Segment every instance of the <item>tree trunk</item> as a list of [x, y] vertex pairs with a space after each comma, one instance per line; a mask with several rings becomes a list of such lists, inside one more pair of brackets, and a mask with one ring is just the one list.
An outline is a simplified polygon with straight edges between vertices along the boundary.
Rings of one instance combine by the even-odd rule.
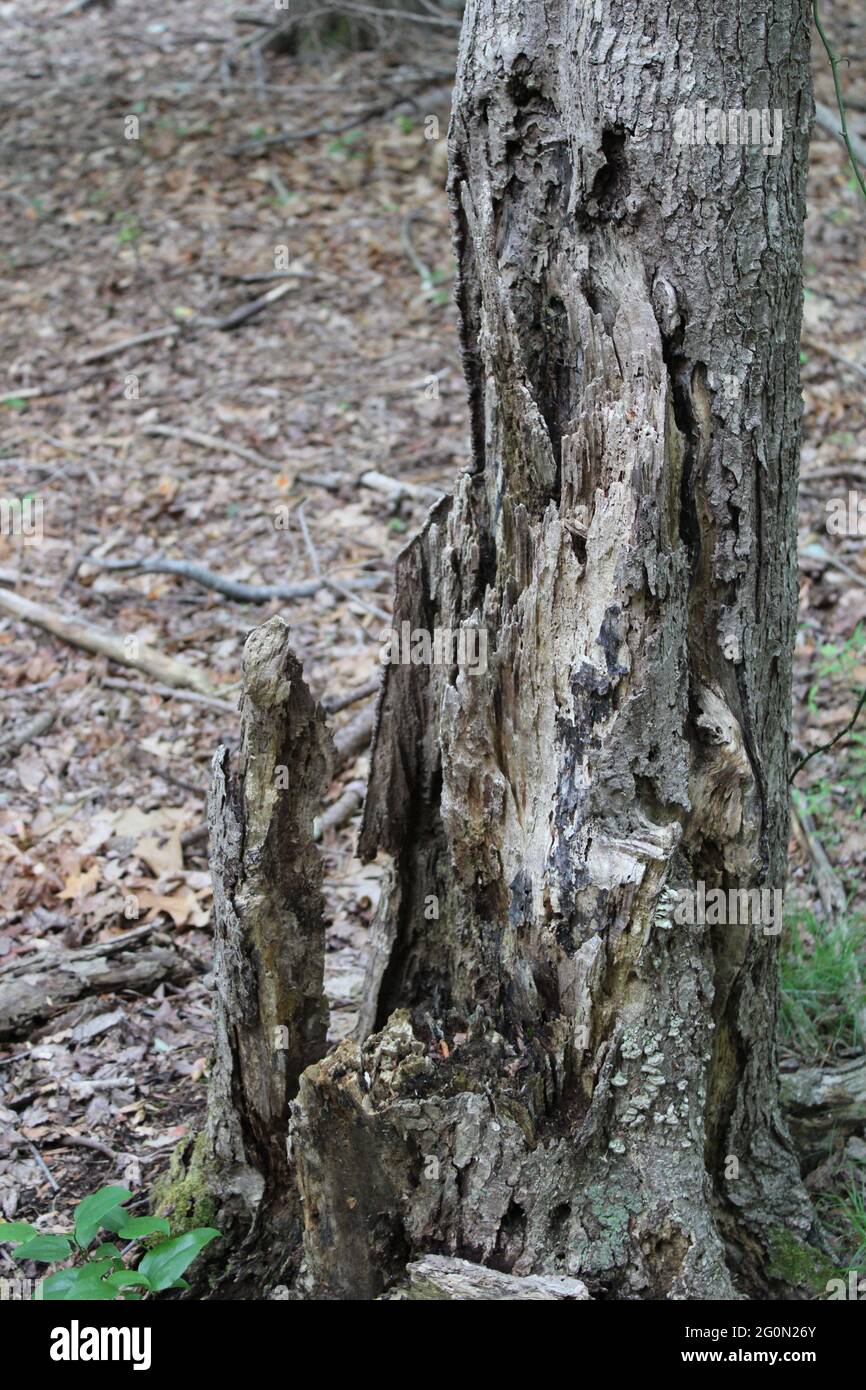
[[[475, 628], [486, 637], [487, 663], [391, 664], [383, 686], [360, 852], [394, 857], [379, 915], [359, 1036], [301, 1073], [290, 1129], [304, 1240], [297, 1290], [311, 1298], [377, 1298], [425, 1255], [457, 1257], [511, 1276], [579, 1276], [594, 1297], [732, 1298], [787, 1291], [766, 1272], [780, 1233], [804, 1237], [812, 1219], [779, 1107], [775, 1037], [778, 938], [753, 927], [689, 927], [674, 920], [679, 891], [782, 888], [785, 875], [791, 656], [795, 621], [801, 237], [810, 117], [808, 8], [804, 0], [747, 0], [727, 17], [687, 0], [601, 0], [591, 9], [566, 0], [470, 0], [463, 27], [450, 144], [450, 185], [475, 462], [398, 560], [394, 627], [430, 633]], [[778, 153], [753, 144], [684, 143], [676, 111], [699, 104], [767, 112], [784, 126]]]
[[259, 1298], [263, 1282], [279, 1281], [297, 1253], [299, 1230], [298, 1202], [287, 1150], [288, 1107], [303, 1069], [326, 1051], [327, 1007], [323, 989], [325, 930], [321, 863], [313, 836], [313, 822], [326, 790], [334, 752], [323, 714], [304, 683], [301, 668], [290, 647], [288, 626], [277, 616], [252, 632], [245, 645], [241, 748], [233, 769], [225, 747], [215, 755], [209, 813], [211, 870], [214, 883], [215, 1056], [210, 1079], [206, 1169], [220, 1207], [220, 1227], [235, 1245], [232, 1261], [217, 1282]]

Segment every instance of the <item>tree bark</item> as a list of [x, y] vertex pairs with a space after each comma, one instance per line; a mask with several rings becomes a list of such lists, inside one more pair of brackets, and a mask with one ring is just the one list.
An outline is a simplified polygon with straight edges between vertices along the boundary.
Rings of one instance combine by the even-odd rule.
[[312, 827], [327, 786], [334, 751], [323, 713], [310, 694], [289, 643], [289, 628], [276, 616], [250, 634], [245, 647], [241, 746], [235, 769], [224, 747], [215, 755], [209, 808], [210, 852], [214, 891], [215, 1057], [210, 1078], [207, 1162], [221, 1209], [221, 1228], [240, 1247], [218, 1284], [234, 1284], [236, 1294], [251, 1284], [253, 1297], [261, 1296], [262, 1281], [281, 1278], [298, 1248], [298, 1204], [287, 1151], [288, 1107], [303, 1069], [324, 1054], [328, 1013], [323, 987], [325, 932], [321, 863]]
[[[601, 0], [591, 9], [565, 0], [469, 0], [463, 27], [450, 142], [450, 186], [474, 464], [398, 559], [394, 628], [484, 631], [488, 662], [388, 666], [380, 702], [360, 851], [394, 860], [376, 923], [365, 1005], [356, 1037], [301, 1072], [289, 1130], [303, 1241], [296, 1292], [307, 1298], [376, 1299], [428, 1254], [455, 1257], [510, 1276], [580, 1278], [593, 1297], [713, 1299], [790, 1292], [767, 1272], [779, 1232], [804, 1238], [812, 1219], [779, 1105], [775, 1035], [778, 994], [777, 938], [750, 927], [687, 928], [673, 919], [677, 890], [782, 888], [787, 840], [787, 759], [795, 614], [801, 240], [810, 117], [808, 8], [804, 0], [746, 0], [727, 17], [687, 0]], [[782, 148], [677, 143], [675, 112], [704, 103], [782, 113]]]
[[[728, 19], [693, 4], [604, 0], [590, 11], [568, 1], [471, 0], [464, 22], [450, 143], [450, 182], [475, 462], [398, 562], [395, 627], [487, 630], [488, 671], [408, 665], [387, 668], [361, 842], [363, 855], [386, 849], [395, 862], [377, 933], [365, 1024], [383, 1032], [343, 1047], [303, 1075], [293, 1121], [305, 1206], [305, 1289], [315, 1296], [374, 1297], [414, 1254], [451, 1253], [521, 1276], [543, 1271], [579, 1276], [604, 1296], [722, 1298], [767, 1288], [764, 1270], [776, 1227], [806, 1234], [811, 1217], [779, 1108], [776, 1073], [777, 941], [745, 927], [692, 931], [672, 923], [672, 888], [783, 886], [787, 837], [786, 758], [794, 623], [801, 235], [810, 109], [807, 8], [800, 0], [774, 7], [750, 0]], [[702, 98], [711, 106], [781, 109], [785, 135], [777, 158], [751, 146], [677, 145], [673, 112]]]

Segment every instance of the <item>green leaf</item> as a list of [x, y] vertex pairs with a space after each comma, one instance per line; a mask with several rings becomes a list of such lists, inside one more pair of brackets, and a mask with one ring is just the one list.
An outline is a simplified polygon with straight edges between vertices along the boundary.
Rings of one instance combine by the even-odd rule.
[[168, 1236], [171, 1232], [169, 1222], [164, 1218], [153, 1216], [144, 1216], [131, 1219], [117, 1232], [122, 1239], [138, 1239], [153, 1233], [159, 1232]]
[[103, 1278], [110, 1272], [116, 1271], [117, 1267], [117, 1260], [114, 1258], [107, 1258], [103, 1259], [90, 1259], [81, 1267]]
[[109, 1301], [115, 1299], [117, 1291], [85, 1266], [81, 1268], [63, 1270], [50, 1276], [41, 1282], [42, 1298], [46, 1301]]
[[94, 1260], [108, 1258], [122, 1261], [122, 1257], [121, 1252], [117, 1246], [111, 1243], [103, 1243], [93, 1251], [91, 1257]]
[[115, 1289], [123, 1288], [131, 1285], [149, 1289], [151, 1285], [146, 1276], [135, 1270], [122, 1270], [108, 1276], [105, 1282]]
[[221, 1234], [218, 1230], [211, 1228], [198, 1228], [185, 1234], [164, 1242], [146, 1254], [139, 1265], [139, 1271], [149, 1279], [153, 1290], [160, 1291], [170, 1287], [178, 1280], [202, 1249], [213, 1239]]
[[1, 1222], [0, 1227], [0, 1243], [8, 1242], [19, 1243], [39, 1234], [37, 1228], [25, 1222]]
[[115, 1234], [119, 1233], [120, 1229], [129, 1222], [131, 1218], [129, 1212], [125, 1210], [122, 1206], [116, 1206], [104, 1215], [101, 1222], [102, 1228]]
[[17, 1247], [13, 1253], [13, 1258], [17, 1260], [30, 1259], [46, 1263], [51, 1263], [69, 1258], [72, 1248], [69, 1240], [66, 1236], [50, 1235], [37, 1235]]
[[21, 412], [28, 410], [29, 406], [27, 399], [13, 396], [9, 396], [4, 398], [2, 403], [8, 408]]
[[[114, 1211], [119, 1204], [130, 1199], [133, 1193], [121, 1186], [106, 1186], [79, 1203], [75, 1210], [75, 1240], [81, 1248], [87, 1247], [103, 1224], [104, 1218]], [[115, 1229], [111, 1225], [107, 1229]]]

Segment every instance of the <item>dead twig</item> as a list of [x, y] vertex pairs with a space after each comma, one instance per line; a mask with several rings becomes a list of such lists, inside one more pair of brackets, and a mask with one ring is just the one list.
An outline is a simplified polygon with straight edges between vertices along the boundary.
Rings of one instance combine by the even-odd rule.
[[327, 697], [322, 701], [324, 709], [330, 714], [336, 713], [361, 700], [377, 694], [380, 686], [380, 679], [376, 677], [362, 685], [339, 696]]
[[791, 800], [791, 806], [795, 830], [811, 862], [817, 890], [827, 916], [831, 921], [847, 910], [847, 897], [840, 881], [827, 856], [802, 796], [794, 789]]
[[339, 828], [349, 820], [362, 806], [365, 793], [365, 784], [359, 780], [349, 784], [338, 799], [324, 810], [321, 815], [314, 820], [313, 837], [317, 842], [327, 831]]
[[444, 495], [441, 490], [403, 480], [392, 478], [375, 470], [367, 470], [359, 476], [358, 481], [362, 487], [379, 492], [396, 500], [404, 496], [432, 505]]
[[375, 707], [371, 707], [363, 711], [348, 724], [334, 735], [334, 743], [340, 762], [345, 762], [352, 756], [368, 746], [375, 726]]
[[0, 611], [39, 627], [71, 645], [102, 655], [119, 664], [146, 672], [169, 685], [187, 688], [212, 697], [216, 693], [204, 673], [142, 644], [106, 633], [80, 619], [66, 616], [41, 604], [0, 588]]
[[[112, 572], [163, 573], [185, 578], [236, 601], [247, 603], [264, 603], [274, 599], [289, 600], [314, 596], [320, 589], [329, 587], [329, 582], [319, 574], [315, 579], [294, 584], [272, 585], [252, 585], [220, 575], [194, 562], [170, 559], [158, 556], [140, 560], [103, 561], [90, 556], [87, 563]], [[347, 590], [376, 589], [381, 582], [381, 574], [346, 579], [344, 586]]]
[[139, 427], [144, 435], [173, 438], [219, 452], [235, 455], [263, 468], [280, 471], [283, 465], [269, 459], [250, 448], [216, 436], [195, 431], [161, 424], [152, 424]]
[[184, 330], [178, 325], [151, 331], [131, 337], [97, 349], [93, 349], [77, 358], [78, 365], [85, 365], [98, 360], [103, 360], [107, 357], [117, 355], [131, 348], [147, 344], [164, 338], [177, 336]]
[[862, 378], [866, 379], [866, 367], [859, 363], [851, 360], [825, 343], [811, 338], [803, 338], [803, 346], [814, 351]]
[[38, 737], [49, 729], [54, 721], [55, 715], [53, 710], [45, 710], [10, 732], [0, 737], [0, 763], [10, 757], [28, 742]]
[[228, 701], [184, 689], [170, 687], [159, 683], [147, 684], [105, 676], [101, 682], [104, 687], [148, 695], [153, 693], [161, 696], [179, 699], [199, 704], [218, 711], [236, 716], [238, 712], [236, 706]]
[[213, 321], [203, 321], [204, 325], [219, 331], [227, 331], [236, 327], [262, 312], [271, 305], [286, 295], [293, 287], [292, 281], [286, 281], [276, 286], [271, 290], [235, 310], [223, 317]]

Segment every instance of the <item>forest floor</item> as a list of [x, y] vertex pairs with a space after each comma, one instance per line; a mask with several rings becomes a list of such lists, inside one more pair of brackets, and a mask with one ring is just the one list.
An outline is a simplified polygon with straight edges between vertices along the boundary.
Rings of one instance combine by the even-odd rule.
[[[0, 1215], [54, 1229], [79, 1199], [110, 1180], [144, 1193], [203, 1113], [209, 1045], [210, 888], [202, 829], [212, 753], [239, 737], [236, 707], [245, 634], [275, 612], [286, 617], [313, 693], [334, 702], [374, 680], [395, 557], [436, 491], [447, 489], [468, 461], [467, 415], [451, 285], [453, 272], [445, 186], [451, 31], [417, 51], [393, 45], [274, 54], [261, 46], [264, 28], [185, 0], [166, 8], [121, 0], [58, 17], [55, 3], [0, 4], [3, 158], [0, 168], [0, 330], [5, 349], [0, 394], [2, 497], [41, 499], [42, 537], [0, 535], [0, 588], [117, 638], [133, 662], [149, 647], [194, 669], [201, 688], [190, 693], [0, 612], [0, 987], [17, 969], [136, 930], [134, 952], [167, 951], [176, 969], [147, 993], [125, 982], [47, 1011], [0, 1042]], [[795, 740], [803, 755], [845, 730], [866, 681], [866, 503], [861, 534], [829, 534], [826, 503], [866, 491], [866, 249], [863, 202], [837, 140], [817, 129], [812, 145], [805, 261], [800, 629], [796, 657]], [[862, 896], [866, 857], [866, 713], [861, 723], [801, 772], [788, 887], [782, 1066], [847, 1060], [864, 1051], [866, 953]], [[357, 817], [323, 836], [329, 916], [327, 980], [335, 1039], [351, 1028], [382, 868], [354, 858]], [[865, 1243], [866, 1122], [809, 1176], [847, 1260]], [[157, 557], [196, 563], [224, 577], [261, 585], [329, 581], [303, 599], [239, 602], [182, 576], [106, 566]], [[866, 25], [853, 3], [824, 6], [839, 51], [862, 55], [842, 73], [850, 92], [864, 92]], [[342, 765], [327, 801], [366, 777], [366, 745]], [[829, 66], [815, 43], [816, 96], [833, 105]], [[360, 481], [372, 469], [406, 485], [392, 497]], [[370, 696], [332, 716], [336, 730], [365, 715]], [[268, 291], [279, 291], [256, 313], [238, 313]], [[851, 113], [852, 128], [866, 134], [865, 106]], [[273, 18], [270, 3], [233, 13]]]

